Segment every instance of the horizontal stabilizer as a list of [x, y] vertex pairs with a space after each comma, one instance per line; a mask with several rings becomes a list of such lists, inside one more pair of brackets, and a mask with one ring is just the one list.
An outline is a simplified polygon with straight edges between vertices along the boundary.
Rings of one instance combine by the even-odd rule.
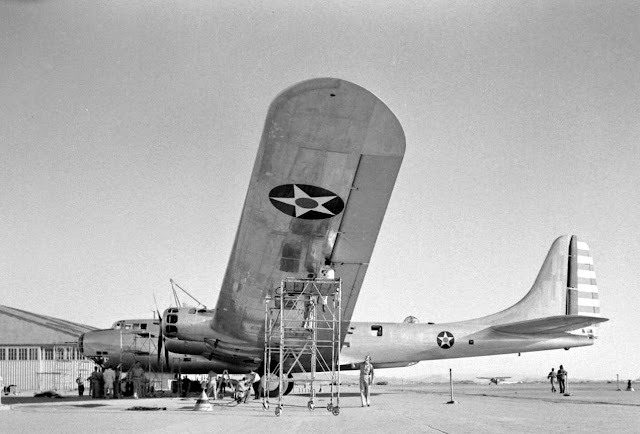
[[577, 315], [562, 315], [516, 322], [494, 326], [490, 327], [497, 332], [516, 334], [533, 334], [544, 333], [567, 332], [599, 323], [607, 321], [608, 319], [600, 317]]

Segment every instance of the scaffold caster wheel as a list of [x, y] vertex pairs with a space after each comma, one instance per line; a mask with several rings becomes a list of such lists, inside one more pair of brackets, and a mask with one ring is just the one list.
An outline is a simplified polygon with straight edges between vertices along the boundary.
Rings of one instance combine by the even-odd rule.
[[263, 402], [263, 408], [265, 411], [269, 410], [269, 404], [267, 402]]
[[327, 404], [327, 411], [332, 412], [333, 408], [334, 408], [332, 403], [328, 403], [330, 404]]
[[315, 406], [313, 401], [309, 401], [307, 405], [307, 406], [309, 410], [309, 411], [313, 411], [315, 407]]
[[282, 411], [282, 407], [278, 406], [275, 411], [275, 415], [279, 417], [280, 415], [281, 417]]
[[335, 406], [334, 408], [333, 406], [332, 413], [334, 416], [338, 416], [340, 413], [340, 408], [337, 406]]

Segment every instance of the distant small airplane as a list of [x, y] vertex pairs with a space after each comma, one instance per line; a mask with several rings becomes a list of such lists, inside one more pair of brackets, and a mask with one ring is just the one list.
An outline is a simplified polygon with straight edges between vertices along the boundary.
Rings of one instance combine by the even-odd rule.
[[489, 385], [493, 384], [497, 385], [501, 382], [505, 382], [505, 380], [510, 378], [512, 377], [477, 377], [477, 379], [482, 379], [489, 380]]

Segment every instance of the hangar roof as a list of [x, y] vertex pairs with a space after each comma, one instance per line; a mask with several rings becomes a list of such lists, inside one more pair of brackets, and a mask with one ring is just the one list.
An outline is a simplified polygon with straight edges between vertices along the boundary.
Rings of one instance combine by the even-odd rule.
[[73, 342], [75, 343], [80, 335], [86, 332], [97, 329], [97, 328], [43, 315], [38, 314], [0, 305], [0, 339], [0, 345], [28, 345], [59, 344]]

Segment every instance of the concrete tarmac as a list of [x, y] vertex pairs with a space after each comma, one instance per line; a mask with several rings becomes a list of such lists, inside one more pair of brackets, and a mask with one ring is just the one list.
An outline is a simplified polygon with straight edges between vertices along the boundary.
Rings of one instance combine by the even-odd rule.
[[12, 433], [33, 432], [64, 433], [85, 431], [100, 432], [193, 432], [212, 431], [252, 433], [256, 432], [355, 433], [365, 432], [386, 433], [410, 432], [439, 433], [529, 433], [552, 432], [575, 433], [640, 433], [640, 392], [617, 391], [616, 384], [591, 383], [571, 385], [570, 397], [552, 393], [545, 384], [454, 385], [454, 404], [448, 404], [450, 400], [449, 384], [398, 386], [373, 386], [372, 407], [361, 407], [357, 385], [341, 386], [340, 414], [334, 417], [325, 407], [332, 401], [327, 393], [318, 393], [313, 411], [308, 410], [309, 395], [294, 393], [284, 397], [282, 416], [275, 416], [278, 399], [270, 399], [269, 410], [264, 410], [262, 400], [249, 400], [247, 404], [237, 405], [228, 397], [223, 400], [211, 401], [213, 412], [193, 411], [198, 397], [101, 400], [68, 396], [62, 398], [4, 397], [1, 402], [11, 410], [0, 412], [1, 432]]

